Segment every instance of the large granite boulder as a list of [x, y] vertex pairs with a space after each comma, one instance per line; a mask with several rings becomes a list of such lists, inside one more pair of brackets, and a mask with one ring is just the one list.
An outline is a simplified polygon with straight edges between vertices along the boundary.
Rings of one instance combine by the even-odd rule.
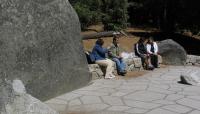
[[15, 80], [12, 82], [3, 81], [0, 86], [0, 114], [57, 114], [59, 113], [49, 107], [45, 104], [43, 103], [39, 100], [26, 93], [25, 87], [24, 87], [23, 83], [19, 80]]
[[184, 84], [195, 85], [196, 86], [200, 86], [200, 70], [199, 72], [200, 69], [199, 68], [191, 71], [190, 70], [187, 72], [182, 73], [180, 77], [181, 81], [180, 82]]
[[80, 24], [77, 15], [71, 6], [68, 0], [0, 0], [0, 71], [6, 74], [8, 79], [12, 80], [17, 78], [23, 81], [27, 89], [28, 93], [41, 100], [46, 100], [50, 98], [54, 97], [63, 93], [81, 87], [85, 85], [89, 82], [91, 78], [83, 50], [81, 38], [80, 33]]
[[174, 65], [184, 65], [186, 63], [187, 55], [187, 54], [184, 48], [180, 45], [174, 41], [170, 39], [168, 39], [163, 41], [162, 41], [158, 43], [159, 51], [159, 52], [162, 57], [162, 62], [163, 64]]

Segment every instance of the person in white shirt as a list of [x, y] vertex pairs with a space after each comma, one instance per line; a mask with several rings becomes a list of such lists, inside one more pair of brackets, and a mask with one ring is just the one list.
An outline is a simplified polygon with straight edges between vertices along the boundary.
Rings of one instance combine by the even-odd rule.
[[156, 68], [159, 68], [158, 57], [158, 46], [156, 42], [154, 41], [153, 37], [150, 37], [148, 40], [146, 47], [147, 48], [147, 52], [150, 56], [151, 60], [151, 64]]

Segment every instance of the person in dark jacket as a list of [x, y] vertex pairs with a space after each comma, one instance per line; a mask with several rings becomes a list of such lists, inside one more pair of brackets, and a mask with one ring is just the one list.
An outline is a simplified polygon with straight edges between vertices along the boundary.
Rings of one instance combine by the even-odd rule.
[[114, 73], [113, 75], [114, 67], [113, 69], [113, 64], [112, 60], [111, 60], [107, 58], [106, 57], [106, 53], [107, 55], [108, 51], [107, 49], [102, 47], [104, 43], [103, 39], [99, 38], [96, 42], [96, 44], [93, 49], [92, 52], [93, 57], [94, 55], [95, 63], [100, 65], [101, 66], [105, 66], [106, 68], [105, 79], [110, 79], [115, 77]]
[[143, 37], [142, 36], [135, 46], [135, 52], [136, 56], [140, 57], [142, 61], [143, 67], [148, 70], [152, 70], [153, 68], [152, 64], [151, 63], [150, 57], [147, 51], [145, 41], [147, 40]]

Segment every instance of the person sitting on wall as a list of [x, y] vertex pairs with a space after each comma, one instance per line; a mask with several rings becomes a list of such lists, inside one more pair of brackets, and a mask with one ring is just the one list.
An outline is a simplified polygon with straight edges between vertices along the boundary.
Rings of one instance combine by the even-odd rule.
[[154, 68], [151, 63], [151, 60], [149, 54], [147, 52], [146, 45], [145, 41], [146, 43], [146, 39], [143, 37], [142, 36], [136, 44], [135, 45], [135, 49], [134, 47], [135, 51], [135, 55], [141, 58], [143, 67], [148, 70], [153, 70]]
[[150, 56], [151, 60], [151, 64], [156, 68], [160, 67], [159, 66], [158, 57], [158, 46], [156, 42], [154, 41], [153, 37], [151, 37], [148, 39], [147, 46], [146, 44], [147, 51]]
[[108, 49], [102, 47], [104, 43], [103, 39], [101, 38], [99, 38], [96, 42], [96, 43], [92, 51], [92, 54], [95, 60], [95, 63], [101, 66], [105, 66], [106, 68], [105, 79], [110, 79], [115, 77], [114, 73], [113, 75], [114, 67], [113, 69], [113, 64], [112, 60], [111, 60], [107, 58], [106, 57], [106, 53], [108, 53]]
[[110, 47], [108, 47], [109, 50], [108, 55], [110, 58], [111, 59], [116, 63], [117, 71], [118, 75], [125, 76], [126, 72], [126, 67], [125, 62], [124, 62], [122, 57], [121, 54], [123, 51], [124, 50], [120, 47], [119, 42], [119, 34], [114, 34], [113, 41], [113, 42]]

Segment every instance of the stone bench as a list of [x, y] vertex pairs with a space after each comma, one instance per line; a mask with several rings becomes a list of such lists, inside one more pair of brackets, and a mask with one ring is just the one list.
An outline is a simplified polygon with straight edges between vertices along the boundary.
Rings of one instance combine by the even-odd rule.
[[[134, 58], [124, 60], [126, 64], [126, 69], [128, 72], [133, 71], [139, 71], [143, 69], [141, 61], [141, 58], [136, 57]], [[89, 67], [89, 71], [92, 75], [92, 78], [93, 80], [98, 79], [104, 78], [105, 67], [102, 67], [97, 64], [89, 64], [88, 67]], [[115, 62], [113, 62], [113, 66], [116, 71], [116, 66]]]

